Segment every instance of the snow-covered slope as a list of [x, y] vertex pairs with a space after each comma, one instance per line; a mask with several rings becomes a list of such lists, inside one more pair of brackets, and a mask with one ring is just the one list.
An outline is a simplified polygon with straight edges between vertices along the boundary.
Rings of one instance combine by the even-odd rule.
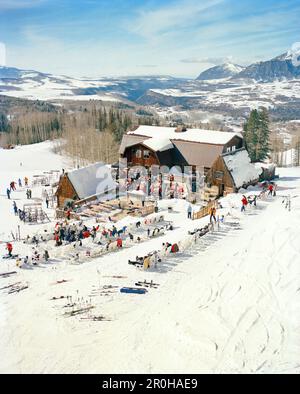
[[[19, 281], [29, 283], [29, 289], [10, 295], [0, 290], [0, 371], [27, 373], [37, 372], [78, 373], [194, 373], [206, 372], [215, 373], [299, 373], [300, 355], [299, 309], [300, 305], [299, 227], [300, 217], [300, 168], [280, 170], [281, 177], [278, 183], [278, 197], [258, 201], [257, 209], [249, 207], [244, 215], [240, 213], [241, 195], [231, 195], [222, 201], [223, 208], [217, 214], [226, 214], [225, 223], [183, 253], [165, 259], [156, 270], [143, 271], [128, 265], [127, 260], [160, 248], [163, 242], [177, 242], [186, 238], [188, 230], [207, 224], [207, 218], [196, 221], [186, 220], [186, 201], [173, 200], [174, 212], [168, 214], [169, 201], [160, 201], [160, 208], [166, 219], [174, 221], [174, 230], [164, 236], [101, 258], [88, 260], [84, 264], [72, 265], [64, 257], [28, 270], [19, 270], [14, 278], [0, 278], [0, 288]], [[42, 144], [11, 151], [0, 151], [0, 178], [5, 181], [35, 170], [49, 170], [51, 166], [60, 168], [64, 163]], [[78, 317], [63, 317], [67, 300], [51, 298], [71, 295], [75, 300], [84, 298], [95, 305], [94, 313], [105, 316], [107, 321], [82, 320]], [[106, 297], [98, 290], [106, 286], [133, 286], [136, 281], [145, 279], [161, 284], [157, 289], [150, 289], [146, 295], [130, 295], [112, 291]], [[5, 196], [0, 195], [0, 233], [9, 233], [15, 219]], [[0, 272], [16, 269], [14, 262], [0, 261]], [[22, 243], [14, 243], [15, 252], [22, 254], [31, 249]], [[291, 212], [286, 209], [281, 196], [291, 194]], [[14, 194], [18, 204], [24, 197], [24, 191]], [[38, 231], [39, 227], [26, 225], [31, 233]], [[35, 153], [44, 151], [43, 160]], [[0, 245], [0, 253], [4, 254], [4, 245]], [[53, 245], [49, 253], [57, 253]], [[64, 279], [69, 281], [56, 283]]]
[[[14, 68], [0, 67], [0, 94], [8, 96], [34, 100], [91, 100], [118, 101], [118, 98], [108, 94], [104, 90], [101, 94], [97, 94], [97, 89], [105, 88], [114, 85], [113, 81], [86, 79], [79, 79], [62, 76], [57, 76], [29, 70], [21, 70]], [[87, 94], [86, 89], [94, 89], [95, 94]]]

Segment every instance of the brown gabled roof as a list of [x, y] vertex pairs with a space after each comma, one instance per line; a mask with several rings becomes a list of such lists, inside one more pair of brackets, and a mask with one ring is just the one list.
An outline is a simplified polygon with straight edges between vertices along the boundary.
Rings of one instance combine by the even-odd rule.
[[224, 145], [206, 144], [176, 140], [172, 141], [176, 148], [181, 154], [189, 165], [201, 166], [210, 168], [218, 156], [222, 154]]

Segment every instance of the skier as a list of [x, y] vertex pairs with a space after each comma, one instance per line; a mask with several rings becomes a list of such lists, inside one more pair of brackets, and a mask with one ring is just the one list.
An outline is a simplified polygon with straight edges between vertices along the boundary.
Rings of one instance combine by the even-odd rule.
[[14, 212], [17, 217], [18, 214], [18, 209], [17, 205], [15, 201], [13, 201], [13, 206]]
[[215, 207], [211, 207], [210, 210], [210, 223], [212, 223], [213, 218], [216, 224], [216, 209]]
[[49, 253], [46, 249], [43, 256], [46, 262], [48, 262], [49, 258], [50, 258]]
[[22, 182], [20, 178], [19, 177], [18, 182], [19, 187], [22, 187]]
[[30, 199], [30, 192], [28, 188], [26, 192], [27, 199]]
[[241, 212], [244, 212], [246, 209], [247, 204], [248, 206], [248, 201], [245, 195], [243, 195], [242, 201], [242, 205]]
[[192, 219], [192, 207], [190, 203], [187, 210], [188, 215], [188, 219]]
[[10, 184], [10, 190], [12, 191], [16, 191], [16, 185], [15, 187], [16, 184], [13, 180]]
[[26, 188], [28, 185], [28, 177], [25, 176], [24, 181]]
[[47, 195], [46, 199], [45, 203], [46, 201], [46, 206], [48, 210], [49, 207], [49, 200]]
[[10, 197], [11, 191], [8, 187], [6, 191], [7, 195], [7, 198], [10, 199]]
[[272, 195], [271, 196], [273, 195], [273, 191], [274, 187], [272, 183], [271, 183], [268, 188], [269, 191], [268, 196]]
[[9, 241], [6, 246], [6, 248], [8, 251], [8, 256], [11, 257], [12, 257], [12, 253], [13, 247], [11, 243]]
[[117, 248], [122, 248], [123, 247], [123, 243], [121, 238], [119, 237], [117, 240]]

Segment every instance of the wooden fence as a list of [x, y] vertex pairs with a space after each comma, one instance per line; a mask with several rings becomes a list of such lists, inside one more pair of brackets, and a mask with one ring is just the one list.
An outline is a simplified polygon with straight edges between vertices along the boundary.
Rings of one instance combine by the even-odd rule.
[[193, 213], [193, 220], [197, 220], [209, 215], [210, 215], [210, 212], [211, 208], [216, 206], [216, 205], [215, 201], [211, 201], [213, 202], [209, 202], [207, 206], [203, 207], [200, 211]]

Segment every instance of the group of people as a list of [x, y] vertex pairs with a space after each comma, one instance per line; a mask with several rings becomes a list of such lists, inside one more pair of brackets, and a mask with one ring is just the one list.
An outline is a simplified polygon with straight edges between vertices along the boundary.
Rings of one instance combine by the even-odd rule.
[[[17, 183], [15, 181], [11, 181], [9, 185], [6, 190], [7, 198], [10, 199], [11, 199], [11, 194], [12, 192], [17, 190], [17, 184], [20, 189], [21, 188], [24, 187], [23, 186], [21, 178], [19, 178]], [[27, 189], [26, 194], [28, 199], [31, 198], [32, 198], [32, 191], [29, 189]], [[24, 179], [24, 183], [25, 187], [28, 187], [28, 183], [29, 181], [28, 177], [25, 177]]]
[[16, 266], [20, 268], [26, 268], [31, 266], [31, 265], [35, 266], [39, 265], [43, 261], [47, 263], [49, 261], [50, 257], [48, 250], [45, 250], [42, 254], [35, 248], [33, 248], [33, 251], [31, 257], [27, 256], [23, 258], [21, 258], [17, 257], [16, 262]]
[[13, 201], [13, 208], [15, 216], [18, 216], [20, 220], [21, 221], [25, 222], [25, 211], [19, 208], [18, 207], [15, 201]]
[[135, 261], [128, 260], [128, 264], [133, 265], [137, 267], [142, 267], [146, 270], [153, 267], [153, 268], [157, 268], [158, 263], [162, 261], [161, 257], [157, 251], [155, 251], [150, 253], [145, 256], [141, 257], [137, 256], [136, 257]]

